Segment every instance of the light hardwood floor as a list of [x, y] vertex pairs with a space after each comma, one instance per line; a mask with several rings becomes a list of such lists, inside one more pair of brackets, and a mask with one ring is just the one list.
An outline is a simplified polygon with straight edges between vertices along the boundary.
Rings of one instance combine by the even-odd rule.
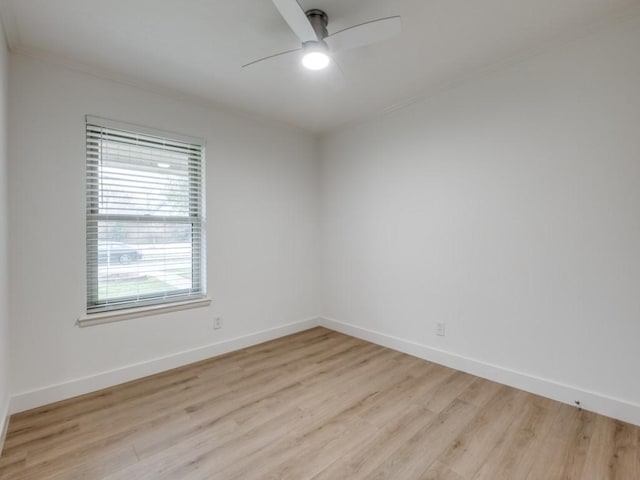
[[640, 428], [545, 399], [321, 328], [308, 331], [147, 378], [13, 416], [0, 462], [0, 479], [212, 479], [290, 479], [295, 480], [378, 479], [467, 480], [640, 479]]

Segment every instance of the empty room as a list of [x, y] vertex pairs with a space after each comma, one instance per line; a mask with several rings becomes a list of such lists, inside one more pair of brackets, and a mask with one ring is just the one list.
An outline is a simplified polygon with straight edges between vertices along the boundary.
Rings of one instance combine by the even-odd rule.
[[117, 480], [360, 480], [640, 480], [640, 0], [0, 0], [0, 480]]

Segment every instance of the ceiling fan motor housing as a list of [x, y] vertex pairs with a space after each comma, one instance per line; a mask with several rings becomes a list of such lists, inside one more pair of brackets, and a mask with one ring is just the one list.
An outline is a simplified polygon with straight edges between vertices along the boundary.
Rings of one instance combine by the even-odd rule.
[[318, 9], [303, 10], [297, 0], [271, 0], [287, 24], [302, 44], [302, 48], [289, 50], [255, 60], [244, 65], [243, 68], [283, 55], [291, 54], [303, 50], [303, 65], [312, 70], [318, 70], [324, 68], [330, 60], [329, 54], [344, 50], [368, 45], [391, 37], [400, 33], [402, 24], [400, 16], [393, 16], [380, 18], [342, 29], [329, 35], [327, 28], [329, 19], [325, 11]]
[[322, 40], [328, 36], [327, 26], [328, 24], [328, 18], [327, 14], [323, 11], [318, 9], [311, 9], [305, 12], [305, 13], [317, 36], [319, 40]]

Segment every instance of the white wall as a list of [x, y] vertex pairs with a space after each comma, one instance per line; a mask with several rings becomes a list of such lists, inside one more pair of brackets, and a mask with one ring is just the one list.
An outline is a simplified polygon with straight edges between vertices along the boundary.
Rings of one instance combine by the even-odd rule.
[[[640, 291], [640, 54], [640, 22], [637, 18], [521, 63], [459, 85], [419, 103], [326, 138], [322, 146], [323, 309], [330, 325], [570, 402], [580, 398], [586, 407], [640, 423]], [[435, 323], [446, 321], [446, 337], [435, 336]]]
[[8, 351], [9, 347], [8, 292], [8, 267], [7, 263], [8, 255], [7, 227], [8, 207], [7, 178], [7, 124], [6, 120], [7, 86], [7, 51], [1, 24], [0, 25], [0, 449], [2, 441], [1, 437], [9, 403], [9, 356]]
[[[11, 344], [13, 411], [19, 410], [164, 369], [307, 326], [309, 322], [277, 329], [284, 325], [316, 317], [319, 312], [316, 293], [318, 206], [318, 141], [302, 131], [206, 107], [91, 76], [21, 56], [10, 55], [10, 244]], [[208, 292], [215, 302], [209, 307], [80, 329], [73, 324], [85, 311], [85, 113], [207, 139], [207, 202]], [[212, 327], [214, 314], [223, 315], [223, 328], [215, 332]], [[219, 342], [250, 335], [243, 339], [216, 346]]]

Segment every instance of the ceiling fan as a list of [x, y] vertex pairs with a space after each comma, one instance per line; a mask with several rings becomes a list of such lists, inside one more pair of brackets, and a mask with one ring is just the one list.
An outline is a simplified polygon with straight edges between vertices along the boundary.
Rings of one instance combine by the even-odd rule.
[[273, 0], [274, 4], [291, 29], [298, 37], [302, 44], [300, 48], [289, 50], [252, 61], [242, 66], [242, 69], [273, 58], [297, 52], [303, 52], [302, 65], [311, 70], [320, 70], [328, 66], [332, 60], [331, 53], [372, 44], [399, 34], [402, 28], [401, 16], [392, 16], [373, 20], [346, 28], [329, 34], [327, 29], [328, 23], [328, 16], [324, 11], [317, 9], [303, 10], [296, 0]]

